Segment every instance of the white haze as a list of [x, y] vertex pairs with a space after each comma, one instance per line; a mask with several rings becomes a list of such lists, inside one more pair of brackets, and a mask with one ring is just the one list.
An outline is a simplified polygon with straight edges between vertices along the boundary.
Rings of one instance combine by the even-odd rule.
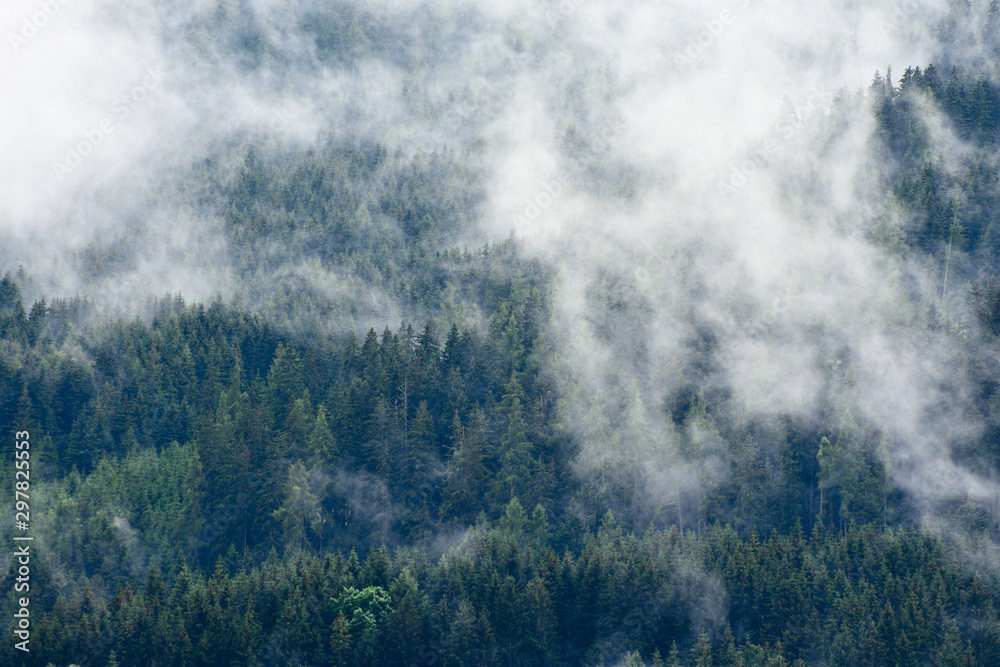
[[[488, 197], [466, 239], [473, 246], [516, 230], [530, 252], [558, 268], [551, 332], [564, 369], [562, 423], [581, 443], [578, 472], [596, 485], [608, 470], [642, 469], [644, 501], [661, 507], [725, 480], [725, 453], [706, 437], [699, 452], [680, 454], [683, 426], [670, 423], [660, 403], [683, 383], [701, 330], [715, 336], [714, 363], [696, 379], [709, 389], [725, 389], [748, 416], [817, 418], [825, 402], [886, 427], [893, 478], [928, 514], [938, 501], [997, 493], [986, 473], [956, 466], [943, 444], [965, 428], [970, 403], [948, 339], [926, 335], [916, 316], [923, 307], [904, 292], [903, 275], [920, 275], [927, 299], [941, 291], [937, 278], [869, 244], [865, 233], [877, 215], [901, 216], [867, 178], [872, 120], [861, 105], [844, 104], [842, 130], [831, 137], [827, 121], [837, 92], [866, 89], [875, 71], [930, 63], [939, 56], [935, 29], [947, 12], [946, 2], [801, 2], [773, 0], [367, 2], [356, 7], [406, 38], [409, 59], [425, 59], [421, 68], [367, 57], [349, 69], [329, 68], [319, 60], [312, 41], [299, 31], [300, 18], [324, 3], [222, 2], [221, 8], [250, 7], [283, 67], [248, 68], [208, 47], [215, 37], [200, 28], [217, 10], [214, 2], [96, 4], [70, 0], [24, 45], [0, 44], [0, 154], [0, 259], [7, 268], [22, 266], [48, 296], [84, 294], [117, 303], [175, 291], [196, 299], [236, 295], [238, 286], [219, 218], [179, 176], [240, 132], [268, 132], [290, 146], [308, 146], [326, 136], [371, 138], [407, 155], [447, 149], [483, 169]], [[112, 278], [80, 275], [79, 254], [127, 236], [134, 240]], [[106, 117], [115, 127], [78, 167], [59, 181], [52, 166]], [[6, 38], [40, 9], [38, 0], [16, 0], [0, 8], [0, 25]], [[344, 282], [317, 264], [287, 269], [322, 292], [340, 296]], [[152, 67], [163, 79], [120, 121], [111, 108], [117, 98], [142, 84]], [[964, 150], [945, 125], [927, 114], [937, 149], [953, 156]], [[374, 298], [388, 324], [399, 322], [399, 306]], [[769, 166], [746, 162], [766, 142]], [[720, 193], [720, 182], [740, 183], [734, 192]], [[968, 42], [968, 61], [978, 58], [975, 41]]]

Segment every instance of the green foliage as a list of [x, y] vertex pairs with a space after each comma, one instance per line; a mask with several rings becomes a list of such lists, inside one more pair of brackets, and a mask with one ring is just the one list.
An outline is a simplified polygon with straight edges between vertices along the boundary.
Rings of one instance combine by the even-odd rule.
[[388, 593], [380, 587], [370, 586], [360, 590], [350, 587], [344, 589], [338, 597], [333, 600], [334, 611], [338, 614], [343, 614], [348, 620], [348, 630], [354, 637], [360, 637], [368, 633], [373, 633], [377, 631], [379, 626], [390, 614], [392, 609], [391, 600]]
[[[501, 520], [475, 529], [466, 544], [432, 564], [419, 551], [373, 552], [361, 567], [353, 556], [307, 554], [229, 571], [220, 563], [211, 577], [183, 568], [167, 577], [152, 569], [138, 588], [125, 584], [108, 600], [87, 583], [62, 602], [38, 600], [38, 635], [41, 662], [77, 655], [129, 664], [145, 664], [154, 655], [171, 663], [261, 660], [267, 651], [308, 656], [312, 664], [391, 664], [422, 659], [421, 646], [458, 660], [581, 663], [595, 648], [625, 642], [621, 655], [636, 664], [735, 665], [785, 665], [822, 660], [832, 664], [865, 664], [883, 655], [900, 664], [987, 664], [1000, 648], [1000, 622], [993, 593], [951, 559], [942, 539], [907, 530], [884, 532], [877, 527], [849, 528], [845, 534], [817, 531], [809, 541], [801, 535], [740, 538], [732, 528], [719, 526], [683, 536], [676, 528], [649, 531], [641, 538], [610, 524], [581, 537], [586, 546], [560, 557], [542, 543], [526, 539], [533, 523], [514, 500]], [[718, 600], [721, 626], [695, 627], [691, 619], [719, 592], [718, 581], [727, 593]], [[14, 648], [3, 646], [4, 661]]]
[[[513, 238], [472, 251], [450, 246], [468, 235], [484, 190], [477, 170], [448, 156], [391, 157], [380, 145], [334, 140], [306, 153], [253, 141], [240, 149], [236, 172], [214, 190], [242, 282], [268, 296], [255, 306], [186, 304], [179, 296], [160, 299], [144, 319], [103, 318], [87, 301], [38, 300], [27, 310], [19, 283], [7, 273], [0, 281], [0, 421], [30, 430], [37, 536], [37, 664], [421, 664], [600, 664], [615, 660], [627, 665], [998, 664], [1000, 649], [996, 583], [973, 576], [950, 556], [950, 542], [978, 546], [998, 537], [988, 511], [974, 496], [955, 503], [947, 538], [912, 530], [899, 519], [912, 510], [893, 483], [890, 432], [832, 403], [814, 421], [757, 419], [741, 413], [713, 383], [713, 334], [694, 325], [694, 356], [676, 396], [665, 396], [642, 375], [646, 347], [623, 281], [602, 275], [586, 298], [615, 304], [592, 328], [600, 340], [629, 339], [628, 368], [638, 371], [612, 396], [574, 394], [577, 412], [558, 405], [554, 388], [568, 385], [554, 360], [549, 324], [550, 276]], [[949, 337], [963, 354], [984, 432], [942, 443], [959, 463], [1000, 463], [1000, 390], [994, 373], [996, 337], [1000, 334], [1000, 286], [993, 276], [1000, 256], [999, 93], [978, 73], [908, 69], [897, 84], [877, 74], [867, 94], [877, 127], [873, 150], [894, 166], [880, 177], [890, 194], [869, 222], [868, 237], [897, 270], [919, 257], [941, 274], [926, 334]], [[322, 63], [350, 64], [386, 54], [388, 34], [358, 10], [315, 10], [305, 25]], [[957, 166], [943, 164], [920, 109], [933, 104], [970, 149]], [[379, 319], [362, 304], [378, 304], [385, 294], [420, 322], [364, 331], [355, 323]], [[254, 67], [267, 58], [266, 34], [247, 27], [246, 56]], [[229, 40], [247, 8], [224, 2], [217, 20]], [[850, 388], [855, 369], [845, 354], [823, 378]], [[338, 278], [328, 291], [297, 277], [291, 266]], [[118, 260], [94, 255], [93, 271]], [[587, 451], [622, 455], [587, 461]], [[9, 642], [0, 660], [14, 664]]]

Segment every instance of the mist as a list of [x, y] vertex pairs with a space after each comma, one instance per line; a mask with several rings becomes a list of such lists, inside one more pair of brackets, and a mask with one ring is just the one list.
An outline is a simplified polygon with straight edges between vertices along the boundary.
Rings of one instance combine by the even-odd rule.
[[[614, 411], [636, 386], [664, 398], [687, 382], [729, 395], [734, 409], [752, 417], [827, 420], [832, 409], [889, 426], [887, 455], [899, 485], [926, 501], [995, 494], [993, 483], [952, 463], [944, 446], [969, 404], [947, 340], [922, 339], [917, 319], [923, 301], [934, 301], [941, 277], [924, 273], [918, 257], [899, 258], [871, 244], [869, 232], [877, 215], [897, 215], [872, 181], [871, 169], [886, 169], [871, 152], [872, 120], [865, 106], [850, 101], [870, 83], [873, 71], [933, 62], [941, 56], [941, 25], [950, 14], [946, 2], [838, 2], [813, 5], [779, 1], [609, 3], [567, 0], [561, 3], [398, 2], [324, 5], [316, 3], [7, 3], [0, 19], [8, 39], [0, 83], [12, 96], [0, 121], [3, 264], [26, 269], [38, 296], [85, 295], [106, 303], [128, 303], [172, 292], [197, 300], [236, 296], [249, 267], [239, 265], [222, 224], [218, 190], [239, 166], [241, 141], [262, 136], [278, 151], [300, 151], [345, 138], [374, 141], [409, 160], [432, 154], [469, 162], [483, 197], [469, 213], [472, 224], [449, 242], [477, 244], [513, 233], [557, 272], [552, 329], [575, 388], [565, 387], [564, 426], [583, 443], [578, 467], [585, 476], [619, 454], [587, 436], [587, 411]], [[679, 433], [656, 403], [631, 407], [652, 433], [640, 451], [621, 455], [652, 470], [646, 495], [653, 504], [679, 464], [662, 460]], [[316, 27], [333, 15], [344, 25], [387, 40], [360, 52], [330, 58]], [[350, 284], [321, 264], [285, 265], [272, 283], [301, 282], [335, 300]], [[410, 312], [388, 296], [375, 294], [363, 304], [363, 323], [395, 323]], [[961, 154], [962, 144], [928, 112], [933, 145], [947, 158]], [[265, 44], [264, 56], [249, 61], [236, 47], [250, 40]], [[952, 60], [974, 62], [979, 56], [971, 39], [965, 52], [948, 51]], [[691, 341], [710, 330], [712, 351], [693, 350]], [[904, 281], [918, 281], [915, 300]]]

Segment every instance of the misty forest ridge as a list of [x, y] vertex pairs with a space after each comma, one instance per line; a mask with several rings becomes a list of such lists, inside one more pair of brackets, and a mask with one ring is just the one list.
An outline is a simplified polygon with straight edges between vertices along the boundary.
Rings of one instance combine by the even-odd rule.
[[1000, 0], [836, 1], [803, 4], [785, 0], [139, 0], [132, 2], [12, 0], [3, 6], [0, 134], [0, 501], [9, 515], [0, 524], [0, 665], [139, 667], [175, 665], [324, 666], [890, 667], [1000, 665]]

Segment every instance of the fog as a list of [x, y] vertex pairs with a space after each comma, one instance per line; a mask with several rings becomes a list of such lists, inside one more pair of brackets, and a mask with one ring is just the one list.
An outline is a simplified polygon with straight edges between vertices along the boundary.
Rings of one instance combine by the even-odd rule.
[[[253, 139], [285, 151], [303, 151], [332, 140], [369, 140], [412, 160], [435, 153], [468, 166], [483, 197], [457, 243], [475, 246], [517, 233], [526, 251], [555, 269], [549, 330], [557, 358], [560, 425], [581, 447], [574, 466], [584, 482], [604, 490], [630, 479], [643, 515], [696, 524], [682, 515], [695, 497], [727, 479], [731, 452], [693, 420], [675, 424], [666, 406], [684, 391], [720, 397], [734, 418], [769, 423], [789, 417], [834, 430], [847, 414], [883, 429], [882, 459], [928, 523], [942, 501], [996, 496], [992, 472], [962, 468], [952, 460], [948, 444], [974, 435], [981, 425], [969, 415], [970, 393], [952, 337], [927, 333], [923, 316], [928, 304], [958, 314], [965, 287], [955, 272], [950, 294], [934, 262], [871, 242], [876, 223], [905, 230], [908, 222], [876, 177], [894, 170], [872, 150], [873, 120], [862, 98], [875, 73], [936, 62], [982, 63], [976, 18], [939, 2], [650, 1], [281, 3], [265, 1], [96, 3], [16, 0], [0, 9], [6, 44], [0, 51], [0, 86], [9, 100], [0, 110], [0, 257], [7, 271], [23, 267], [36, 297], [84, 295], [111, 305], [134, 304], [170, 292], [201, 301], [220, 296], [252, 307], [272, 290], [305, 285], [335, 302], [363, 301], [362, 324], [396, 325], [408, 307], [316, 262], [288, 260], [279, 272], [246, 280], [223, 225], [218, 191], [239, 169], [245, 143]], [[945, 164], [956, 165], [967, 148], [928, 104], [925, 129]], [[320, 39], [333, 25], [358, 38], [349, 57], [328, 58]]]

